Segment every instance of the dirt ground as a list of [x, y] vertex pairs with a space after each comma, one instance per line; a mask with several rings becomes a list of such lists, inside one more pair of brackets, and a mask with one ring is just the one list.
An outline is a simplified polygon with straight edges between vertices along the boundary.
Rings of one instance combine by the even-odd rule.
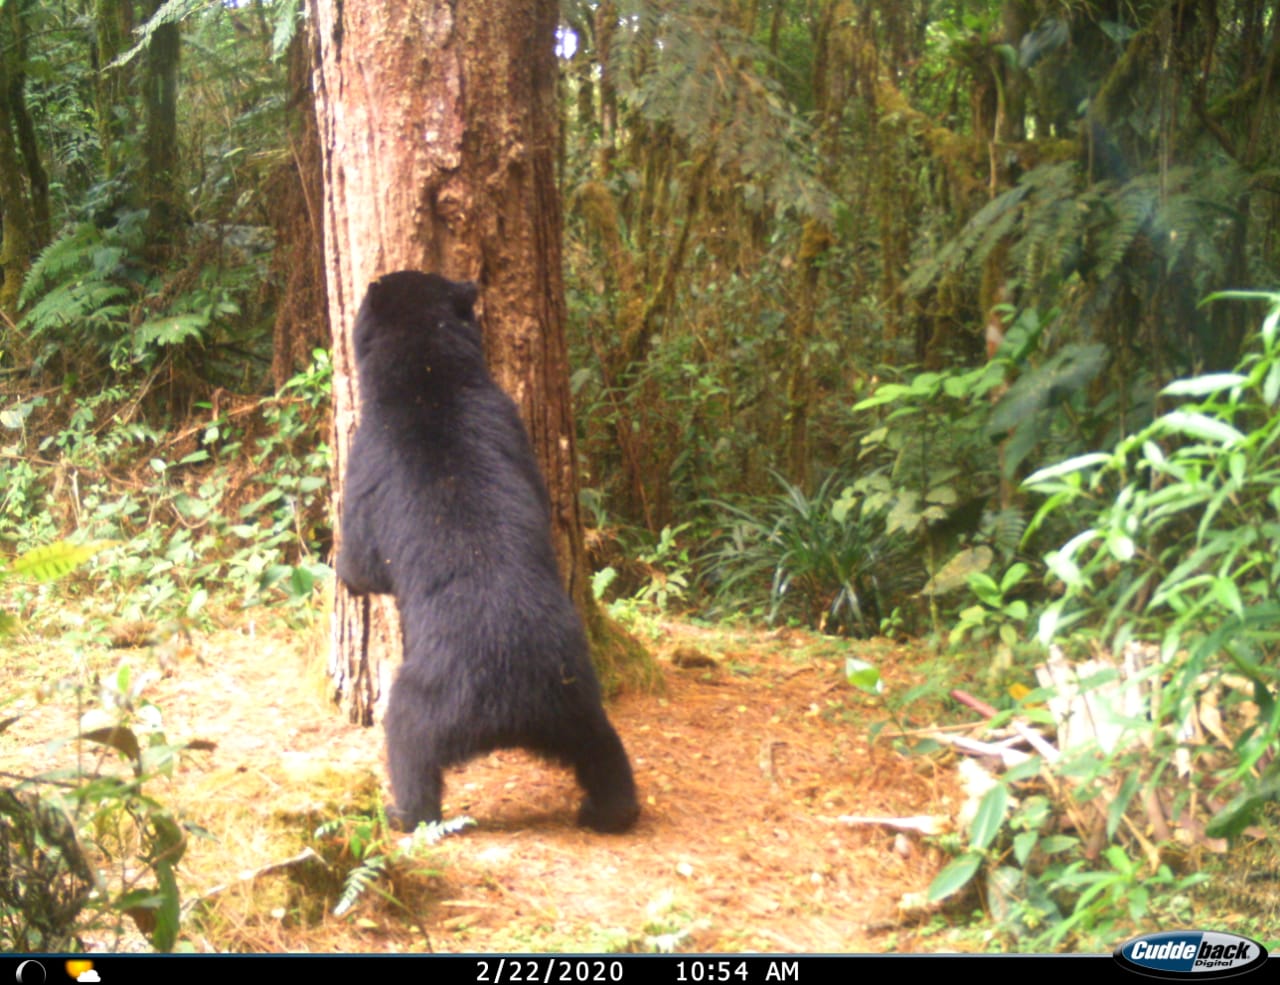
[[[649, 642], [664, 666], [666, 693], [622, 695], [608, 710], [632, 758], [644, 811], [638, 826], [623, 836], [601, 836], [574, 826], [578, 792], [569, 773], [512, 750], [492, 754], [446, 775], [445, 816], [470, 815], [477, 825], [392, 868], [392, 874], [343, 917], [331, 914], [340, 882], [341, 848], [312, 835], [322, 821], [368, 812], [386, 786], [381, 729], [350, 726], [327, 700], [322, 632], [257, 631], [250, 623], [197, 640], [146, 693], [163, 713], [169, 741], [211, 740], [215, 749], [184, 754], [174, 779], [157, 781], [153, 794], [212, 835], [191, 840], [178, 877], [188, 907], [180, 940], [198, 951], [423, 951], [502, 952], [655, 950], [704, 951], [879, 952], [929, 947], [914, 936], [918, 917], [904, 917], [903, 900], [924, 892], [944, 859], [919, 838], [843, 822], [840, 815], [954, 815], [958, 802], [952, 770], [929, 759], [899, 757], [884, 739], [870, 746], [867, 726], [885, 719], [884, 710], [843, 681], [844, 657], [855, 655], [877, 663], [891, 688], [915, 685], [919, 656], [886, 641], [850, 643], [792, 631], [714, 631], [665, 622]], [[68, 750], [48, 740], [69, 734], [65, 706], [34, 706], [0, 738], [0, 769], [26, 772], [54, 765]], [[681, 669], [670, 659], [675, 652], [708, 656], [715, 665]], [[329, 861], [277, 866], [311, 846]]]

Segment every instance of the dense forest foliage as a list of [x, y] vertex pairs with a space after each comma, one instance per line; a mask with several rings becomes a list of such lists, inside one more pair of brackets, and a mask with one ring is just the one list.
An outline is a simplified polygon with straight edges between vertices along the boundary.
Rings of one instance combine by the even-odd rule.
[[[1217, 292], [1272, 291], [1280, 275], [1280, 15], [1267, 0], [563, 0], [561, 175], [581, 489], [600, 598], [721, 618], [740, 614], [852, 636], [926, 634], [1017, 679], [1053, 645], [1116, 652], [1139, 640], [1160, 650], [1171, 689], [1164, 715], [1225, 674], [1246, 680], [1255, 717], [1233, 746], [1197, 765], [1216, 781], [1214, 835], [1236, 837], [1276, 793], [1277, 682], [1280, 340], [1264, 294], [1206, 300]], [[66, 592], [84, 611], [55, 616], [45, 591], [13, 589], [24, 614], [85, 634], [84, 614], [198, 625], [219, 599], [307, 607], [328, 573], [327, 316], [320, 252], [320, 177], [306, 17], [290, 0], [11, 0], [0, 9], [0, 388], [0, 536], [14, 555], [60, 539], [117, 545]], [[1106, 831], [1179, 754], [1169, 736], [1153, 742]], [[961, 857], [972, 876], [987, 844]]]

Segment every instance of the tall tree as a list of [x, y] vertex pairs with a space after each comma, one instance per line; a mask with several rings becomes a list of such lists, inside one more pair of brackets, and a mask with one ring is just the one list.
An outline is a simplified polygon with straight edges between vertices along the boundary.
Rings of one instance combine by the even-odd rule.
[[[548, 481], [552, 500], [554, 541], [575, 602], [590, 604], [575, 480], [575, 446], [563, 329], [565, 307], [561, 268], [561, 216], [555, 173], [558, 145], [555, 44], [558, 10], [556, 0], [516, 0], [460, 5], [438, 0], [395, 0], [378, 4], [343, 4], [328, 0], [310, 0], [318, 41], [316, 105], [324, 158], [326, 270], [334, 339], [334, 470], [341, 477], [356, 422], [358, 396], [351, 335], [356, 309], [370, 280], [400, 268], [424, 269], [481, 284], [480, 320], [495, 377], [517, 402]], [[339, 585], [335, 606], [335, 669], [353, 719], [369, 722], [381, 690], [375, 654], [397, 638], [389, 605], [352, 598]], [[340, 515], [342, 488], [335, 483], [335, 516]]]
[[0, 58], [0, 209], [3, 213], [3, 237], [0, 243], [0, 310], [11, 312], [15, 309], [19, 289], [30, 263], [30, 254], [38, 246], [37, 223], [27, 179], [33, 176], [22, 164], [20, 148], [25, 112], [25, 105], [22, 101], [22, 67], [19, 61], [20, 40], [23, 32], [19, 4], [10, 5], [0, 29], [0, 39], [5, 43]]
[[309, 19], [300, 24], [286, 51], [288, 103], [291, 109], [287, 161], [268, 178], [267, 209], [278, 240], [272, 267], [284, 285], [275, 316], [272, 375], [278, 389], [297, 371], [309, 364], [313, 349], [329, 345], [328, 305], [325, 290], [322, 219], [323, 179], [320, 143], [311, 84], [314, 25]]
[[171, 243], [183, 211], [178, 181], [178, 143], [177, 124], [178, 68], [180, 49], [180, 30], [177, 18], [163, 12], [161, 0], [148, 0], [148, 13], [154, 23], [147, 25], [150, 31], [143, 83], [145, 121], [144, 138], [144, 167], [141, 190], [148, 213], [149, 238], [156, 243]]
[[131, 127], [135, 111], [131, 94], [134, 71], [130, 64], [116, 64], [116, 60], [127, 51], [134, 24], [134, 12], [131, 0], [94, 0], [93, 9], [94, 39], [93, 61], [96, 71], [92, 74], [99, 142], [102, 149], [104, 167], [107, 174], [112, 177], [121, 163], [119, 152]]

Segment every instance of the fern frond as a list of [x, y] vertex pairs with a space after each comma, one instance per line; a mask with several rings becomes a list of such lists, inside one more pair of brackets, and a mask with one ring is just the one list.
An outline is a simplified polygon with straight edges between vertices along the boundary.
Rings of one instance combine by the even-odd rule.
[[1111, 221], [1099, 227], [1097, 241], [1092, 247], [1097, 263], [1095, 274], [1098, 280], [1106, 280], [1124, 260], [1137, 236], [1146, 226], [1156, 210], [1157, 190], [1145, 176], [1143, 180], [1136, 180], [1126, 185], [1119, 193], [1104, 200], [1106, 211], [1110, 213]]
[[167, 24], [178, 23], [190, 14], [202, 8], [210, 5], [208, 0], [165, 0], [147, 22], [135, 30], [138, 40], [133, 47], [119, 56], [108, 65], [106, 69], [113, 69], [126, 65], [139, 55], [149, 44], [156, 30]]
[[903, 286], [908, 294], [918, 294], [928, 289], [939, 279], [971, 264], [979, 265], [1004, 235], [1011, 231], [1019, 218], [1022, 204], [1030, 190], [1028, 186], [1019, 184], [986, 203], [966, 224], [959, 234], [947, 242], [935, 257], [917, 266]]
[[989, 537], [992, 547], [1004, 557], [1010, 557], [1018, 550], [1028, 526], [1028, 519], [1023, 510], [1016, 507], [1007, 507], [992, 514], [989, 520]]
[[33, 549], [14, 559], [7, 569], [0, 569], [0, 578], [10, 574], [27, 575], [39, 582], [52, 582], [66, 575], [101, 551], [115, 545], [115, 541], [99, 541], [76, 545], [61, 541]]
[[1073, 268], [1079, 257], [1084, 215], [1080, 206], [1080, 167], [1075, 161], [1067, 161], [1044, 166], [1033, 170], [1024, 177], [1022, 183], [1029, 191], [1020, 236], [1011, 249], [1009, 261], [1012, 267], [1020, 271], [1024, 283], [1031, 285], [1056, 285], [1066, 271]]
[[48, 331], [79, 323], [86, 323], [95, 327], [106, 327], [128, 318], [130, 292], [125, 286], [104, 281], [91, 281], [84, 283], [70, 282], [57, 287], [45, 295], [24, 317], [21, 324], [35, 338]]
[[476, 825], [475, 820], [467, 815], [460, 815], [451, 819], [432, 822], [424, 822], [418, 825], [413, 833], [408, 850], [411, 855], [414, 850], [422, 847], [435, 844], [447, 837], [458, 833], [467, 828]]
[[150, 347], [156, 345], [179, 345], [191, 339], [201, 339], [205, 330], [209, 327], [210, 321], [207, 313], [185, 313], [157, 319], [148, 320], [138, 327], [133, 334], [135, 352], [140, 354]]
[[813, 151], [814, 139], [811, 123], [788, 102], [785, 91], [770, 73], [758, 70], [773, 56], [722, 14], [719, 3], [687, 2], [660, 6], [662, 11], [650, 19], [645, 4], [636, 14], [634, 30], [621, 31], [614, 36], [615, 84], [629, 111], [681, 145], [679, 152], [687, 161], [708, 160], [719, 170], [738, 174], [750, 207], [795, 212], [827, 220], [835, 204], [825, 184], [816, 176]]
[[1225, 219], [1234, 226], [1243, 220], [1236, 207], [1251, 181], [1249, 175], [1236, 164], [1214, 167], [1209, 173], [1197, 172], [1185, 167], [1171, 171], [1166, 182], [1168, 193], [1156, 210], [1151, 223], [1154, 238], [1161, 244], [1166, 271], [1172, 274], [1188, 249], [1193, 252], [1192, 264], [1208, 286], [1220, 282], [1228, 262], [1226, 253], [1216, 245], [1211, 232]]
[[1023, 217], [1025, 208], [1009, 208], [1004, 210], [983, 230], [973, 248], [970, 263], [976, 268], [982, 267], [989, 255], [1016, 229]]
[[386, 856], [380, 854], [367, 858], [358, 866], [350, 871], [345, 879], [343, 892], [333, 911], [334, 916], [341, 916], [350, 910], [373, 884], [385, 874], [388, 860]]
[[55, 240], [39, 254], [28, 273], [19, 295], [19, 306], [25, 307], [46, 288], [67, 280], [70, 275], [83, 273], [94, 268], [94, 254], [103, 244], [103, 238], [100, 230], [91, 223], [82, 223]]

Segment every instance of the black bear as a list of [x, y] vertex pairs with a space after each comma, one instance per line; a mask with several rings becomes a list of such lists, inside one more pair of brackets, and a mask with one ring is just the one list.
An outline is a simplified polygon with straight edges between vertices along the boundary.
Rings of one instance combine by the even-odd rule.
[[473, 310], [477, 287], [419, 272], [402, 270], [371, 283], [357, 317], [354, 337], [362, 413], [347, 464], [337, 574], [354, 594], [394, 594], [402, 620], [403, 663], [392, 687], [386, 719], [387, 753], [396, 808], [389, 815], [404, 829], [441, 818], [442, 769], [496, 748], [522, 747], [572, 766], [585, 792], [578, 823], [607, 833], [628, 829], [639, 814], [630, 764], [620, 739], [606, 717], [580, 619], [560, 580], [551, 540], [548, 495], [516, 406], [489, 375]]

